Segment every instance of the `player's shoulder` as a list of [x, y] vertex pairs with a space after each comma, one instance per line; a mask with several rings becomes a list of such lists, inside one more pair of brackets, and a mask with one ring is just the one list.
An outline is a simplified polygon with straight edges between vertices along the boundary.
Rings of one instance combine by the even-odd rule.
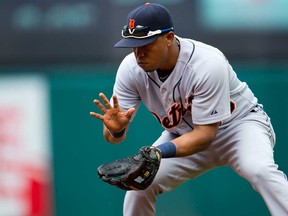
[[121, 63], [121, 65], [128, 66], [134, 67], [132, 66], [137, 65], [137, 63], [134, 55], [132, 51], [131, 53], [127, 54], [123, 59]]
[[143, 73], [143, 71], [138, 65], [135, 57], [133, 52], [124, 57], [118, 68], [117, 73], [117, 79], [121, 78], [122, 79], [126, 82], [130, 81], [128, 80], [135, 82], [136, 80], [140, 80], [145, 78], [145, 73]]
[[[193, 74], [193, 79], [195, 80], [198, 78], [202, 79], [205, 77], [220, 77], [227, 72], [229, 62], [221, 51], [215, 47], [205, 43], [191, 39], [183, 38], [178, 38], [181, 46], [180, 56], [189, 56], [184, 53], [191, 53], [189, 58], [185, 57], [186, 58], [185, 67], [187, 68], [186, 73]], [[183, 57], [180, 58], [184, 59]]]
[[133, 53], [129, 53], [131, 54], [126, 55], [123, 59], [119, 66], [118, 71], [119, 72], [124, 71], [128, 72], [130, 71], [134, 71], [137, 67], [137, 63], [135, 57]]
[[191, 52], [191, 60], [193, 61], [201, 59], [206, 59], [217, 58], [226, 59], [226, 58], [222, 52], [217, 48], [213, 46], [203, 42], [192, 39], [186, 38], [182, 38], [177, 36], [177, 38], [179, 41], [181, 45], [181, 50], [183, 47], [183, 51], [186, 52]]

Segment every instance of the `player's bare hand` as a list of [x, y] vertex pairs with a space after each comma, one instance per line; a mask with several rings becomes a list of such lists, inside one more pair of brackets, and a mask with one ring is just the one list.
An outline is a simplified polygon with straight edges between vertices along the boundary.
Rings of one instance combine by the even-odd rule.
[[106, 128], [114, 132], [118, 132], [122, 130], [128, 126], [133, 115], [135, 111], [135, 108], [131, 108], [126, 112], [127, 111], [122, 111], [120, 107], [119, 108], [118, 100], [116, 95], [113, 96], [113, 103], [114, 105], [112, 106], [106, 96], [102, 93], [100, 93], [99, 96], [101, 98], [102, 102], [96, 99], [93, 101], [96, 106], [101, 110], [103, 114], [96, 113], [94, 112], [90, 112], [91, 116], [101, 120], [104, 124]]

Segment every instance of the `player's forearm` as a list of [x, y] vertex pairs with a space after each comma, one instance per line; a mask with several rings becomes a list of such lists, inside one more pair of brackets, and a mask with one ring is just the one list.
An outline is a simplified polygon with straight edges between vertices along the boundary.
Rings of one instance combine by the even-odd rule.
[[171, 141], [176, 145], [176, 157], [182, 157], [187, 156], [206, 150], [210, 145], [213, 141], [216, 135], [216, 133], [218, 129], [218, 124], [213, 124], [211, 125], [201, 126], [197, 126], [194, 130], [179, 137]]

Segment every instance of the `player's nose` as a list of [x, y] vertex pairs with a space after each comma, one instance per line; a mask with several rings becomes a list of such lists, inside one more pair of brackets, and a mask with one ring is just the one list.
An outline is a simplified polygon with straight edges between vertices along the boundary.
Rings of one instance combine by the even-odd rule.
[[145, 56], [144, 55], [144, 49], [141, 47], [135, 47], [137, 48], [133, 48], [133, 51], [137, 59], [138, 58]]

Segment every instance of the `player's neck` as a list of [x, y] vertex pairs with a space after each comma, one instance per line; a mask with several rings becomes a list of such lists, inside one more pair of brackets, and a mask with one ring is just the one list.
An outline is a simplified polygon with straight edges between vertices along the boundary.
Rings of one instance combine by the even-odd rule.
[[166, 61], [164, 67], [162, 68], [157, 69], [157, 72], [159, 76], [164, 77], [171, 74], [174, 69], [177, 62], [180, 50], [180, 45], [176, 38], [174, 38], [174, 41], [170, 51], [168, 55], [169, 57], [168, 61]]

